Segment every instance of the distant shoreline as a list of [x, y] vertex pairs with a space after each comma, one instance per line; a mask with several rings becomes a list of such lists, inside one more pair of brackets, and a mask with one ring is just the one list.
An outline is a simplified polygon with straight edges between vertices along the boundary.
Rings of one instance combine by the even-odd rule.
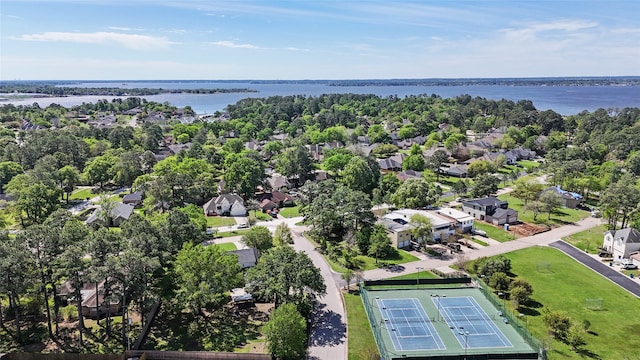
[[[224, 83], [231, 84], [235, 83], [252, 84], [311, 84], [333, 86], [470, 86], [474, 85], [519, 86], [631, 86], [640, 85], [640, 76], [616, 76], [606, 77], [538, 77], [516, 78], [434, 78], [412, 79], [355, 79], [313, 80], [309, 79], [293, 80], [259, 80], [253, 79], [239, 80], [104, 80], [0, 80], [0, 93], [5, 92], [1, 89], [7, 86], [16, 87], [20, 85], [30, 87], [38, 85], [44, 87], [52, 87], [56, 89], [81, 89], [86, 90], [91, 89], [95, 91], [99, 89], [102, 93], [89, 94], [83, 93], [70, 95], [122, 95], [107, 92], [117, 89], [135, 90], [148, 92], [140, 95], [152, 95], [161, 93], [196, 93], [233, 92], [255, 92], [251, 89], [228, 89], [224, 88], [216, 89], [166, 89], [151, 87], [131, 87], [135, 84], [163, 83], [172, 84], [199, 84]], [[104, 87], [77, 86], [73, 85], [88, 85], [93, 83], [106, 84], [114, 84], [114, 86]]]

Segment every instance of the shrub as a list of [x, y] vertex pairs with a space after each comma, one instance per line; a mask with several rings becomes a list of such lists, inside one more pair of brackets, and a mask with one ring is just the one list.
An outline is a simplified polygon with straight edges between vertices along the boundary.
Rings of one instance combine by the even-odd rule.
[[63, 320], [70, 321], [68, 322], [76, 321], [78, 318], [77, 314], [78, 316], [77, 307], [74, 305], [70, 305], [60, 308], [60, 315], [62, 316]]

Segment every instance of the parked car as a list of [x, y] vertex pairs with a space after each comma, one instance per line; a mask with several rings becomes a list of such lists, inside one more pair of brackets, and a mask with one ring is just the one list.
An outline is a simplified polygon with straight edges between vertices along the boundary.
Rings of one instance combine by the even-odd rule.
[[487, 237], [487, 233], [483, 230], [472, 228], [471, 231], [472, 234], [481, 236], [486, 237]]
[[598, 256], [602, 258], [608, 258], [612, 256], [613, 255], [609, 252], [605, 250], [601, 250], [598, 252]]
[[248, 223], [243, 223], [241, 225], [240, 223], [237, 227], [239, 228], [237, 229], [242, 229], [249, 228], [250, 227]]

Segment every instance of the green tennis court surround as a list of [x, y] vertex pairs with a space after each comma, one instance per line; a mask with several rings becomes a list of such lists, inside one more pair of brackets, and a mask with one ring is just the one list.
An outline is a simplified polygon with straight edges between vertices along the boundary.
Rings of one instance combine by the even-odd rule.
[[380, 281], [370, 282], [366, 281], [360, 284], [361, 297], [382, 359], [386, 360], [401, 359], [439, 360], [458, 359], [545, 359], [545, 354], [537, 345], [539, 344], [513, 316], [502, 307], [494, 305], [485, 295], [478, 282], [472, 282], [466, 279], [452, 279], [451, 283], [443, 283], [441, 278], [436, 282], [420, 281], [419, 285], [415, 284], [413, 288], [409, 285]]

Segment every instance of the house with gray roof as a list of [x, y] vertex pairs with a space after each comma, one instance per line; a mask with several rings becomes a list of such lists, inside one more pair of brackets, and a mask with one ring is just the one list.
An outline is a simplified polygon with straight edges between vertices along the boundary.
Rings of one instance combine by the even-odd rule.
[[205, 216], [214, 216], [219, 215], [223, 216], [227, 215], [234, 216], [246, 216], [247, 212], [243, 199], [238, 194], [225, 193], [213, 198], [203, 205], [203, 209]]
[[134, 207], [137, 206], [141, 205], [143, 200], [143, 195], [142, 191], [137, 191], [132, 193], [124, 195], [122, 199], [122, 203], [125, 204], [133, 205]]
[[249, 248], [245, 249], [233, 250], [227, 253], [235, 255], [238, 257], [238, 262], [241, 268], [244, 269], [252, 267], [256, 265], [258, 261], [259, 257], [258, 250], [255, 248]]
[[627, 259], [634, 253], [640, 251], [640, 231], [634, 228], [624, 228], [626, 229], [614, 230], [610, 230], [604, 233], [603, 249], [612, 254], [614, 259]]
[[508, 202], [499, 199], [495, 197], [485, 197], [487, 198], [467, 199], [462, 200], [462, 211], [472, 216], [476, 219], [497, 225], [510, 224], [518, 223], [518, 212], [508, 207]]
[[109, 205], [110, 207], [108, 216], [105, 216], [104, 212], [106, 211], [99, 205], [90, 216], [85, 221], [86, 224], [101, 224], [109, 227], [113, 226], [118, 227], [125, 221], [133, 214], [134, 206], [130, 204], [114, 203]]
[[378, 159], [377, 161], [381, 171], [401, 171], [402, 169], [402, 162], [399, 162], [395, 159], [391, 157], [390, 158], [382, 159]]
[[447, 175], [462, 178], [466, 178], [467, 176], [467, 165], [463, 164], [456, 164], [448, 166], [444, 166], [440, 168], [440, 172]]

